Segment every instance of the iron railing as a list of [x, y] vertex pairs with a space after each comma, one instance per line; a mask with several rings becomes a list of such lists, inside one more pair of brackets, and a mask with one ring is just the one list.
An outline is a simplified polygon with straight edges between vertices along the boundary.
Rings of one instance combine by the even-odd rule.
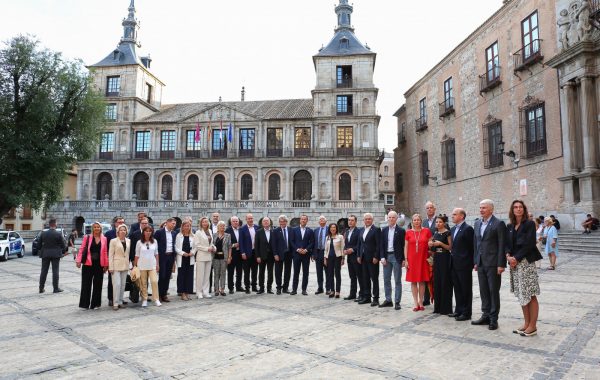
[[513, 60], [514, 68], [515, 72], [521, 71], [534, 64], [543, 60], [541, 45], [542, 40], [537, 39], [526, 45], [521, 49], [513, 54]]
[[415, 128], [416, 132], [420, 132], [426, 130], [428, 126], [427, 123], [427, 117], [425, 116], [423, 116], [415, 120]]
[[451, 97], [446, 99], [443, 102], [439, 103], [439, 117], [442, 118], [451, 114], [455, 112], [454, 105], [454, 99], [455, 98]]
[[501, 70], [500, 66], [494, 66], [483, 74], [479, 76], [480, 80], [480, 93], [484, 93], [490, 91], [497, 86], [501, 84]]

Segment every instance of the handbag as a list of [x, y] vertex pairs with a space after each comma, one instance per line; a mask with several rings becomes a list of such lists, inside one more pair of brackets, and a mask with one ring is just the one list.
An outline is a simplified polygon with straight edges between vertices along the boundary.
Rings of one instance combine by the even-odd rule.
[[544, 245], [548, 244], [547, 243], [547, 237], [545, 236], [543, 236], [541, 240], [541, 243]]
[[434, 256], [432, 255], [430, 256], [426, 259], [428, 264], [431, 266], [435, 265], [434, 264]]
[[140, 278], [140, 271], [138, 267], [136, 266], [135, 266], [131, 269], [130, 274], [130, 275], [132, 282], [135, 282], [139, 280]]

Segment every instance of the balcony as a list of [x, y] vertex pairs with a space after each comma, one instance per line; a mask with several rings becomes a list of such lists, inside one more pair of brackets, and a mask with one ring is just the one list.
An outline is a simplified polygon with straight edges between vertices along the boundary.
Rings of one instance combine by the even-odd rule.
[[185, 158], [190, 158], [190, 159], [194, 158], [198, 159], [199, 158], [209, 158], [209, 155], [207, 151], [203, 150], [186, 150], [185, 154]]
[[240, 157], [255, 157], [255, 149], [240, 149], [237, 156]]
[[226, 158], [228, 157], [227, 150], [223, 149], [219, 149], [221, 150], [212, 150], [211, 155], [212, 158]]
[[480, 94], [482, 94], [490, 91], [501, 84], [501, 70], [500, 66], [495, 66], [483, 74], [479, 76], [480, 82]]
[[337, 84], [337, 88], [352, 88], [352, 78], [344, 78], [342, 79], [338, 79]]
[[423, 116], [418, 119], [415, 120], [415, 129], [417, 133], [424, 131], [428, 128], [427, 121], [427, 117], [425, 116]]
[[266, 153], [267, 157], [283, 157], [283, 149], [281, 148], [267, 148]]
[[113, 160], [113, 152], [100, 152], [98, 157], [100, 161], [101, 160]]
[[136, 151], [134, 154], [134, 158], [137, 159], [149, 159], [150, 155], [150, 152], [148, 151]]
[[353, 148], [351, 147], [338, 147], [337, 150], [337, 156], [340, 157], [352, 157], [353, 155]]
[[160, 151], [160, 159], [174, 159], [175, 157], [175, 151], [173, 150], [169, 150], [167, 151]]
[[447, 99], [439, 104], [439, 117], [440, 119], [455, 113], [454, 102], [454, 97], [451, 97]]
[[311, 153], [311, 149], [309, 148], [295, 148], [294, 151], [294, 157], [310, 157]]
[[543, 57], [541, 49], [541, 44], [542, 40], [536, 39], [515, 53], [513, 55], [514, 72], [516, 73], [525, 70], [529, 67], [543, 60]]

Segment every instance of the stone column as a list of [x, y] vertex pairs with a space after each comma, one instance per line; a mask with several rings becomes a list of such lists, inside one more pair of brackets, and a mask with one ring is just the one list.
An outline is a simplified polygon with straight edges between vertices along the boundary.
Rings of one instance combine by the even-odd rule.
[[287, 167], [285, 171], [285, 178], [282, 178], [283, 184], [282, 182], [282, 187], [284, 190], [283, 192], [282, 190], [283, 200], [292, 200], [293, 198], [293, 178], [291, 172], [291, 168]]
[[188, 196], [182, 196], [184, 187], [184, 181], [182, 177], [182, 172], [181, 168], [178, 168], [176, 172], [176, 177], [173, 182], [174, 186], [173, 192], [174, 198], [173, 200], [186, 200]]
[[77, 177], [77, 196], [76, 200], [83, 200], [83, 172], [82, 170], [78, 170]]
[[253, 200], [256, 201], [267, 199], [269, 197], [265, 197], [265, 194], [263, 193], [264, 189], [264, 183], [266, 179], [266, 178], [263, 177], [263, 168], [258, 167], [257, 170], [256, 175], [254, 179], [255, 185], [256, 183], [256, 188], [253, 188]]
[[585, 76], [581, 78], [581, 122], [583, 149], [584, 165], [585, 171], [595, 171], [598, 167], [598, 116], [596, 106], [596, 97], [594, 83], [594, 78], [590, 76]]
[[199, 192], [199, 200], [203, 200], [205, 201], [212, 200], [212, 196], [209, 200], [209, 189], [211, 188], [212, 184], [210, 183], [210, 179], [208, 176], [208, 172], [207, 168], [203, 168], [202, 171], [202, 178], [199, 179], [199, 187], [200, 185]]
[[131, 170], [126, 170], [125, 175], [125, 191], [124, 200], [130, 200], [132, 197], [132, 183]]
[[154, 200], [158, 199], [156, 192], [157, 190], [157, 185], [156, 181], [157, 181], [156, 175], [156, 171], [157, 170], [154, 169], [150, 170], [150, 176], [149, 180], [150, 182], [149, 187], [149, 191], [148, 200]]
[[226, 182], [226, 194], [224, 194], [224, 199], [227, 200], [238, 200], [237, 194], [235, 190], [236, 188], [236, 183], [237, 181], [235, 177], [235, 172], [233, 168], [230, 168], [229, 178]]
[[358, 165], [357, 169], [358, 179], [354, 181], [358, 181], [355, 187], [356, 199], [356, 201], [363, 201], [362, 196], [362, 167]]

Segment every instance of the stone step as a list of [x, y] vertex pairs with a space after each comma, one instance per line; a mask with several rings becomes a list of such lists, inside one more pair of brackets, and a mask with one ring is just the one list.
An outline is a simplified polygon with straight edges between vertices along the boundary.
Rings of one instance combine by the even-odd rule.
[[559, 250], [564, 251], [575, 253], [583, 254], [587, 254], [600, 255], [600, 249], [587, 249], [579, 247], [560, 247]]

